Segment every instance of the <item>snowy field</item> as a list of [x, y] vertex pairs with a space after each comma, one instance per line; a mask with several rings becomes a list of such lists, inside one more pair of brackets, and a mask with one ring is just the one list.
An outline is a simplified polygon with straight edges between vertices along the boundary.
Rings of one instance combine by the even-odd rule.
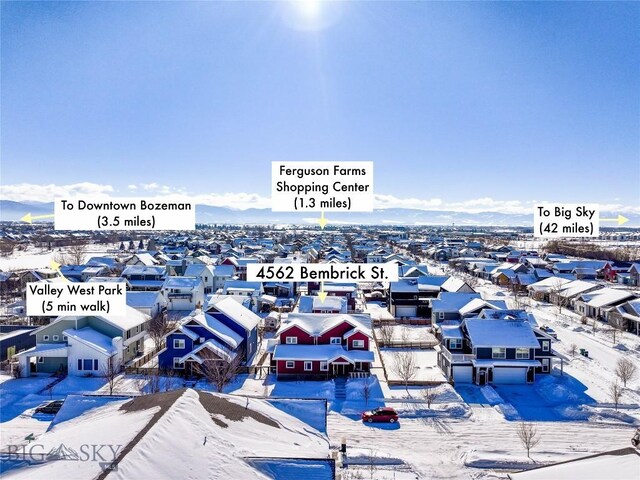
[[[47, 268], [50, 266], [50, 262], [58, 255], [67, 253], [65, 247], [55, 248], [51, 250], [44, 248], [29, 246], [26, 250], [22, 251], [16, 250], [9, 256], [5, 257], [0, 257], [0, 270], [6, 271], [26, 269]], [[120, 243], [108, 245], [95, 245], [91, 244], [87, 245], [86, 250], [85, 261], [95, 256], [107, 256], [107, 250], [117, 249]]]

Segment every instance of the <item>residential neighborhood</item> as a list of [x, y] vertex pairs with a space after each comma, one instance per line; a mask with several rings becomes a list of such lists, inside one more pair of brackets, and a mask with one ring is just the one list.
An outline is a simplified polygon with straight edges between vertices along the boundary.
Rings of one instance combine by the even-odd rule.
[[[533, 424], [541, 438], [549, 434], [562, 445], [556, 455], [538, 454], [543, 465], [566, 461], [570, 451], [598, 454], [614, 447], [626, 448], [640, 422], [640, 377], [637, 371], [640, 353], [640, 290], [624, 275], [608, 273], [620, 264], [633, 271], [638, 262], [596, 261], [528, 247], [527, 233], [516, 229], [497, 240], [491, 230], [357, 227], [262, 229], [206, 229], [187, 234], [133, 234], [111, 244], [77, 232], [60, 239], [61, 245], [51, 250], [33, 246], [32, 233], [48, 227], [12, 224], [5, 230], [17, 248], [11, 258], [29, 262], [35, 252], [49, 252], [47, 258], [67, 260], [55, 271], [41, 276], [42, 268], [13, 269], [4, 276], [2, 320], [3, 381], [0, 385], [8, 414], [3, 421], [3, 441], [25, 442], [25, 436], [48, 438], [48, 420], [28, 413], [48, 399], [64, 401], [52, 424], [63, 414], [72, 432], [98, 412], [127, 409], [127, 399], [150, 397], [149, 409], [173, 392], [172, 405], [194, 396], [207, 408], [211, 402], [266, 402], [318, 430], [324, 446], [309, 458], [300, 454], [294, 465], [310, 461], [326, 469], [324, 478], [346, 478], [361, 470], [379, 434], [389, 441], [403, 442], [405, 427], [411, 438], [431, 438], [434, 418], [456, 431], [483, 421], [499, 422], [495, 434], [509, 436], [509, 455], [497, 462], [488, 438], [470, 446], [477, 453], [455, 461], [461, 479], [476, 470], [513, 475], [527, 467], [511, 429]], [[27, 281], [87, 283], [125, 281], [127, 304], [125, 316], [97, 315], [28, 316], [24, 305]], [[399, 272], [397, 282], [249, 282], [239, 268], [238, 257], [249, 263], [284, 265], [304, 259], [320, 265], [352, 262], [390, 265]], [[432, 467], [391, 446], [375, 453], [379, 476], [402, 474], [410, 478], [427, 478]], [[399, 430], [365, 426], [359, 419], [361, 411], [392, 407]], [[74, 266], [62, 253], [81, 245], [87, 262]], [[588, 450], [579, 449], [568, 430], [594, 436]], [[80, 274], [99, 257], [108, 267], [89, 277]], [[170, 257], [165, 265], [139, 265], [132, 262]], [[26, 400], [19, 400], [9, 392], [25, 388]], [[629, 243], [629, 253], [638, 252], [637, 243]], [[621, 385], [613, 399], [610, 385]], [[583, 275], [586, 268], [594, 270], [589, 279]], [[609, 435], [600, 438], [605, 424]]]

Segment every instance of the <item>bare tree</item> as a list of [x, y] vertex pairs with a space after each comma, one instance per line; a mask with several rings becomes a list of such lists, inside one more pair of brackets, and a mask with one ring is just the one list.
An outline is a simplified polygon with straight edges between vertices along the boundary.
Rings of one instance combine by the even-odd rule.
[[71, 264], [76, 265], [80, 265], [84, 264], [84, 260], [88, 250], [88, 242], [83, 240], [78, 240], [71, 244], [68, 248], [68, 254]]
[[595, 335], [599, 329], [598, 324], [596, 319], [594, 319], [592, 323], [592, 333]]
[[382, 323], [379, 329], [378, 329], [383, 346], [390, 344], [393, 337], [393, 330], [394, 330], [392, 325], [388, 323]]
[[578, 346], [574, 343], [572, 343], [569, 347], [569, 353], [573, 356], [575, 356], [577, 352], [578, 348]]
[[616, 412], [618, 410], [618, 406], [623, 393], [622, 388], [619, 384], [617, 380], [609, 385], [609, 390], [610, 396], [614, 404]]
[[408, 393], [408, 382], [414, 378], [416, 374], [416, 356], [414, 352], [410, 351], [393, 352], [393, 363], [391, 367], [392, 371], [401, 379], [405, 386], [406, 392]]
[[610, 328], [605, 332], [612, 338], [612, 343], [615, 345], [618, 338], [622, 333], [621, 329], [615, 324], [610, 324]]
[[530, 450], [537, 446], [540, 441], [540, 437], [534, 424], [527, 422], [521, 422], [518, 427], [517, 432], [518, 437], [520, 440], [523, 447], [527, 450], [527, 455], [530, 459]]
[[428, 389], [424, 390], [422, 395], [427, 404], [428, 408], [431, 409], [431, 405], [435, 399], [437, 395], [435, 389], [433, 388], [426, 388]]
[[373, 449], [369, 449], [369, 453], [367, 456], [367, 462], [366, 467], [369, 472], [370, 476], [370, 479], [373, 480], [375, 474], [377, 469], [377, 460], [376, 462], [377, 457], [376, 453]]
[[147, 333], [153, 342], [155, 351], [160, 351], [166, 336], [171, 331], [171, 327], [168, 321], [166, 313], [160, 312], [150, 320], [147, 330]]
[[161, 391], [160, 386], [160, 376], [156, 369], [150, 369], [145, 371], [144, 378], [145, 381], [141, 384], [141, 393], [147, 393], [152, 394], [157, 393]]
[[405, 327], [407, 326], [402, 325], [401, 328], [401, 341], [403, 345], [405, 345], [409, 343], [409, 330]]
[[207, 348], [203, 348], [198, 354], [202, 360], [202, 364], [196, 365], [196, 371], [200, 374], [210, 383], [215, 386], [218, 393], [223, 391], [224, 387], [234, 379], [238, 373], [242, 362], [242, 356], [240, 352], [236, 353], [229, 349], [225, 349], [220, 356], [216, 355]]
[[175, 370], [171, 369], [167, 369], [164, 373], [164, 391], [166, 392], [174, 389], [174, 387], [176, 379], [176, 374]]
[[117, 358], [116, 354], [112, 354], [107, 360], [105, 364], [102, 369], [102, 375], [106, 378], [109, 391], [109, 395], [112, 395], [115, 387], [119, 384], [121, 379], [120, 374], [122, 369], [122, 365], [121, 361]]
[[632, 380], [636, 376], [637, 370], [637, 366], [631, 359], [624, 357], [626, 358], [621, 358], [617, 361], [616, 368], [615, 372], [617, 377], [623, 382], [623, 386], [626, 388], [628, 382]]
[[569, 298], [561, 295], [561, 293], [564, 289], [563, 286], [564, 282], [558, 277], [553, 283], [553, 284], [549, 291], [551, 296], [552, 294], [554, 297], [554, 302], [556, 305], [558, 311], [558, 315], [562, 314], [562, 308], [567, 306], [569, 302]]
[[371, 395], [371, 382], [370, 384], [371, 377], [367, 377], [369, 378], [363, 378], [362, 389], [363, 397], [365, 401], [365, 405], [367, 405]]

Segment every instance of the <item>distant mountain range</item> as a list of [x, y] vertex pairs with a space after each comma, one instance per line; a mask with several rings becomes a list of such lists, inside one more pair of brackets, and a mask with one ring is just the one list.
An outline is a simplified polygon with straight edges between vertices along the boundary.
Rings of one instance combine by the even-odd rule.
[[[532, 227], [533, 215], [486, 212], [475, 213], [397, 208], [389, 209], [377, 209], [372, 212], [327, 212], [326, 216], [330, 223], [343, 224], [396, 225], [443, 225], [474, 226], [517, 226]], [[196, 205], [196, 219], [197, 223], [216, 224], [301, 224], [310, 223], [320, 215], [315, 212], [297, 213], [273, 212], [269, 209], [252, 208], [244, 210], [204, 205]], [[19, 202], [0, 200], [0, 221], [16, 221], [28, 213], [35, 215], [53, 213], [53, 202], [46, 203], [34, 202]], [[630, 221], [623, 227], [640, 227], [640, 214], [624, 214]], [[604, 217], [616, 217], [618, 212], [600, 212]], [[614, 222], [601, 225], [608, 227], [615, 227]]]

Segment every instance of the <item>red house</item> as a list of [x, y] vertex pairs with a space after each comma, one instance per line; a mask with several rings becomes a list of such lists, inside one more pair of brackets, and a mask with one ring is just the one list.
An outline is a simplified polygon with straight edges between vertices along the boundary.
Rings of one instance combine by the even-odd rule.
[[348, 375], [353, 372], [369, 372], [374, 357], [370, 347], [371, 334], [369, 314], [332, 314], [290, 313], [276, 334], [279, 344], [275, 347], [272, 358], [278, 377], [298, 377], [325, 378]]

